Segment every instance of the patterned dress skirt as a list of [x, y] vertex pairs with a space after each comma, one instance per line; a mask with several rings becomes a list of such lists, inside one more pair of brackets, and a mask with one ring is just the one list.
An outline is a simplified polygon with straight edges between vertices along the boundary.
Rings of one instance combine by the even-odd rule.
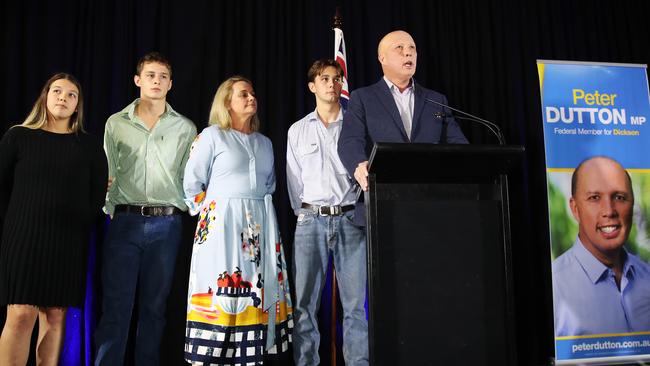
[[292, 311], [286, 265], [273, 207], [269, 196], [265, 198], [234, 198], [206, 197], [199, 212], [199, 220], [195, 234], [189, 283], [185, 353], [186, 361], [197, 365], [261, 365], [265, 354], [286, 352], [291, 339]]

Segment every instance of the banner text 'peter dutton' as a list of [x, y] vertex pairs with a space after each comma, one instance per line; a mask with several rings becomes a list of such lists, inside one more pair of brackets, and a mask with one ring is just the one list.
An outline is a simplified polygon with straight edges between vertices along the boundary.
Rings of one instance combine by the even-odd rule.
[[[546, 123], [556, 123], [561, 121], [566, 124], [571, 124], [575, 122], [579, 124], [587, 123], [592, 124], [599, 123], [605, 125], [627, 125], [626, 109], [613, 108], [616, 104], [617, 94], [611, 93], [602, 93], [597, 90], [587, 93], [582, 89], [572, 89], [572, 96], [573, 104], [577, 107], [561, 107], [547, 106], [545, 110], [546, 118]], [[642, 125], [646, 120], [644, 116], [630, 116], [630, 125]], [[579, 107], [580, 104], [588, 105], [585, 107]]]

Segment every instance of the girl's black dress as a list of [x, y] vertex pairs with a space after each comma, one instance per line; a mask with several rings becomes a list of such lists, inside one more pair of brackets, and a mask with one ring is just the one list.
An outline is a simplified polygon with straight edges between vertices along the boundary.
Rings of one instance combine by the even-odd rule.
[[98, 140], [84, 133], [60, 134], [17, 126], [8, 130], [0, 142], [0, 216], [3, 222], [0, 250], [0, 305], [13, 304], [28, 304], [43, 307], [81, 307], [85, 288], [87, 247], [89, 239], [89, 227], [101, 213], [105, 198], [107, 179], [107, 165], [105, 155]]

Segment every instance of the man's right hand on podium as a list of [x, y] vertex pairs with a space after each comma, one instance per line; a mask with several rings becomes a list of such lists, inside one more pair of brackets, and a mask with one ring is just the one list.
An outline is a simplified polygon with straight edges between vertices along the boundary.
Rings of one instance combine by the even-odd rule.
[[368, 189], [368, 161], [364, 161], [360, 163], [359, 163], [356, 169], [355, 168], [354, 176], [356, 180], [359, 184], [363, 191], [367, 191]]

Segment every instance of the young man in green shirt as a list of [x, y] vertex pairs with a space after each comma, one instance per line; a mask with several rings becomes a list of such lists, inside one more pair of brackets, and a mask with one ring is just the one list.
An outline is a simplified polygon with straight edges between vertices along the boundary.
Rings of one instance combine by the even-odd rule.
[[136, 292], [138, 296], [138, 320], [135, 355], [137, 365], [159, 365], [159, 346], [165, 324], [165, 309], [174, 271], [177, 252], [181, 242], [182, 224], [181, 212], [188, 210], [183, 201], [182, 177], [192, 141], [196, 135], [196, 127], [190, 120], [173, 110], [166, 100], [167, 93], [172, 87], [172, 72], [170, 63], [159, 53], [150, 52], [139, 61], [134, 81], [140, 89], [140, 97], [121, 111], [111, 116], [105, 126], [104, 144], [109, 164], [109, 188], [104, 209], [112, 218], [103, 248], [102, 273], [102, 315], [96, 334], [97, 357], [95, 365], [122, 365]]

